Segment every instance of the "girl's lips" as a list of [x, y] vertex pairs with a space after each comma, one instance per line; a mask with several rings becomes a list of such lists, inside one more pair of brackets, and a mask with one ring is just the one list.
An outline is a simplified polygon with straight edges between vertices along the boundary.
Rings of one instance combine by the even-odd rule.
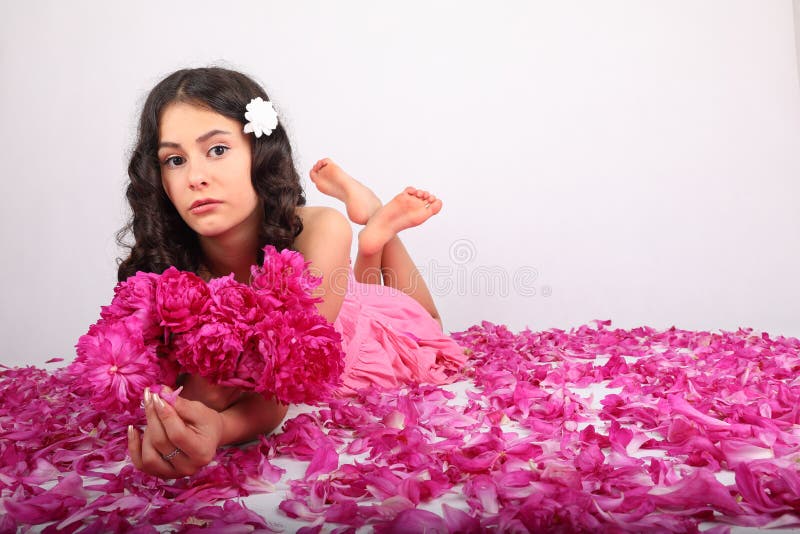
[[192, 208], [191, 207], [189, 211], [194, 214], [202, 214], [213, 210], [221, 204], [220, 200], [211, 202], [199, 205]]

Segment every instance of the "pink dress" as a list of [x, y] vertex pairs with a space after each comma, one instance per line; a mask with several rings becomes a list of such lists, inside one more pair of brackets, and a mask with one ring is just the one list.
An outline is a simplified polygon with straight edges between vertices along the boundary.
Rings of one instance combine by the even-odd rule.
[[363, 284], [356, 281], [351, 267], [349, 275], [348, 290], [333, 327], [342, 335], [345, 360], [342, 385], [338, 392], [341, 395], [349, 395], [362, 388], [371, 387], [391, 388], [414, 382], [436, 384], [448, 383], [458, 378], [458, 372], [467, 360], [466, 350], [444, 333], [436, 320], [413, 298], [394, 288], [373, 284]]

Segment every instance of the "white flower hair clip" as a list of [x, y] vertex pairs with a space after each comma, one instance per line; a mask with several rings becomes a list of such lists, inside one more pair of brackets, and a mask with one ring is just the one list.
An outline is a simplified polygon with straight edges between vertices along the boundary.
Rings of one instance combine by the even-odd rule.
[[271, 101], [265, 101], [260, 97], [255, 97], [246, 106], [245, 118], [248, 122], [244, 126], [244, 133], [254, 133], [257, 138], [263, 134], [268, 136], [278, 126], [278, 117]]

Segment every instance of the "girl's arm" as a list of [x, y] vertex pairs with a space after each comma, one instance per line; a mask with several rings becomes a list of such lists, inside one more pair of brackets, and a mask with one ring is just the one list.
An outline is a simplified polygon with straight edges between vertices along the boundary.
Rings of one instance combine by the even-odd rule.
[[[349, 222], [344, 215], [332, 208], [320, 208], [318, 212], [304, 220], [304, 230], [295, 241], [295, 247], [310, 264], [312, 274], [323, 277], [314, 294], [323, 297], [323, 301], [317, 304], [318, 311], [330, 322], [334, 322], [341, 307], [347, 287], [350, 267], [350, 252], [352, 241], [352, 229]], [[274, 400], [267, 401], [260, 394], [248, 393], [222, 412], [223, 420], [223, 434], [220, 445], [224, 445], [254, 439], [260, 434], [271, 432], [282, 422], [288, 408]]]
[[227, 409], [221, 412], [222, 420], [222, 433], [219, 446], [233, 444], [250, 441], [262, 434], [266, 434], [278, 427], [285, 417], [288, 407], [273, 399], [267, 400], [262, 395], [254, 393], [247, 393], [241, 397], [239, 401]]
[[279, 425], [285, 416], [288, 407], [274, 400], [267, 400], [259, 394], [243, 392], [240, 388], [217, 386], [212, 384], [202, 377], [195, 375], [188, 375], [184, 377], [181, 397], [189, 400], [201, 402], [208, 407], [220, 413], [223, 425], [222, 433], [219, 446], [248, 441], [255, 438], [259, 433], [269, 433]]
[[323, 297], [323, 301], [317, 304], [317, 309], [331, 324], [336, 320], [347, 290], [350, 267], [350, 253], [352, 242], [352, 229], [347, 218], [336, 209], [324, 207], [314, 214], [303, 219], [304, 229], [296, 239], [294, 245], [295, 249], [303, 255], [306, 261], [311, 262], [310, 267], [311, 273], [322, 278], [321, 284], [316, 288], [314, 295]]

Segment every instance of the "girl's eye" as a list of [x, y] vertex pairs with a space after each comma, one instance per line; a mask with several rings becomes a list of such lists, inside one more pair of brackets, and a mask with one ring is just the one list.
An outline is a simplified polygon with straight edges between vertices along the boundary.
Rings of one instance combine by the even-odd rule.
[[[219, 156], [223, 155], [225, 151], [229, 150], [229, 147], [222, 145], [216, 145], [209, 150], [211, 151], [215, 151], [214, 153], [218, 156]], [[219, 149], [223, 149], [223, 152], [218, 152], [217, 150]]]
[[177, 159], [178, 160], [182, 160], [183, 158], [179, 156], [168, 157], [164, 162], [164, 164], [168, 167], [174, 167], [176, 166], [181, 164], [179, 163], [171, 164], [172, 161]]
[[[180, 156], [172, 156], [164, 160], [164, 165], [170, 168], [173, 168], [181, 165], [183, 158]], [[214, 155], [218, 156], [222, 156], [230, 148], [224, 145], [216, 145], [210, 149], [209, 152], [213, 151]]]

